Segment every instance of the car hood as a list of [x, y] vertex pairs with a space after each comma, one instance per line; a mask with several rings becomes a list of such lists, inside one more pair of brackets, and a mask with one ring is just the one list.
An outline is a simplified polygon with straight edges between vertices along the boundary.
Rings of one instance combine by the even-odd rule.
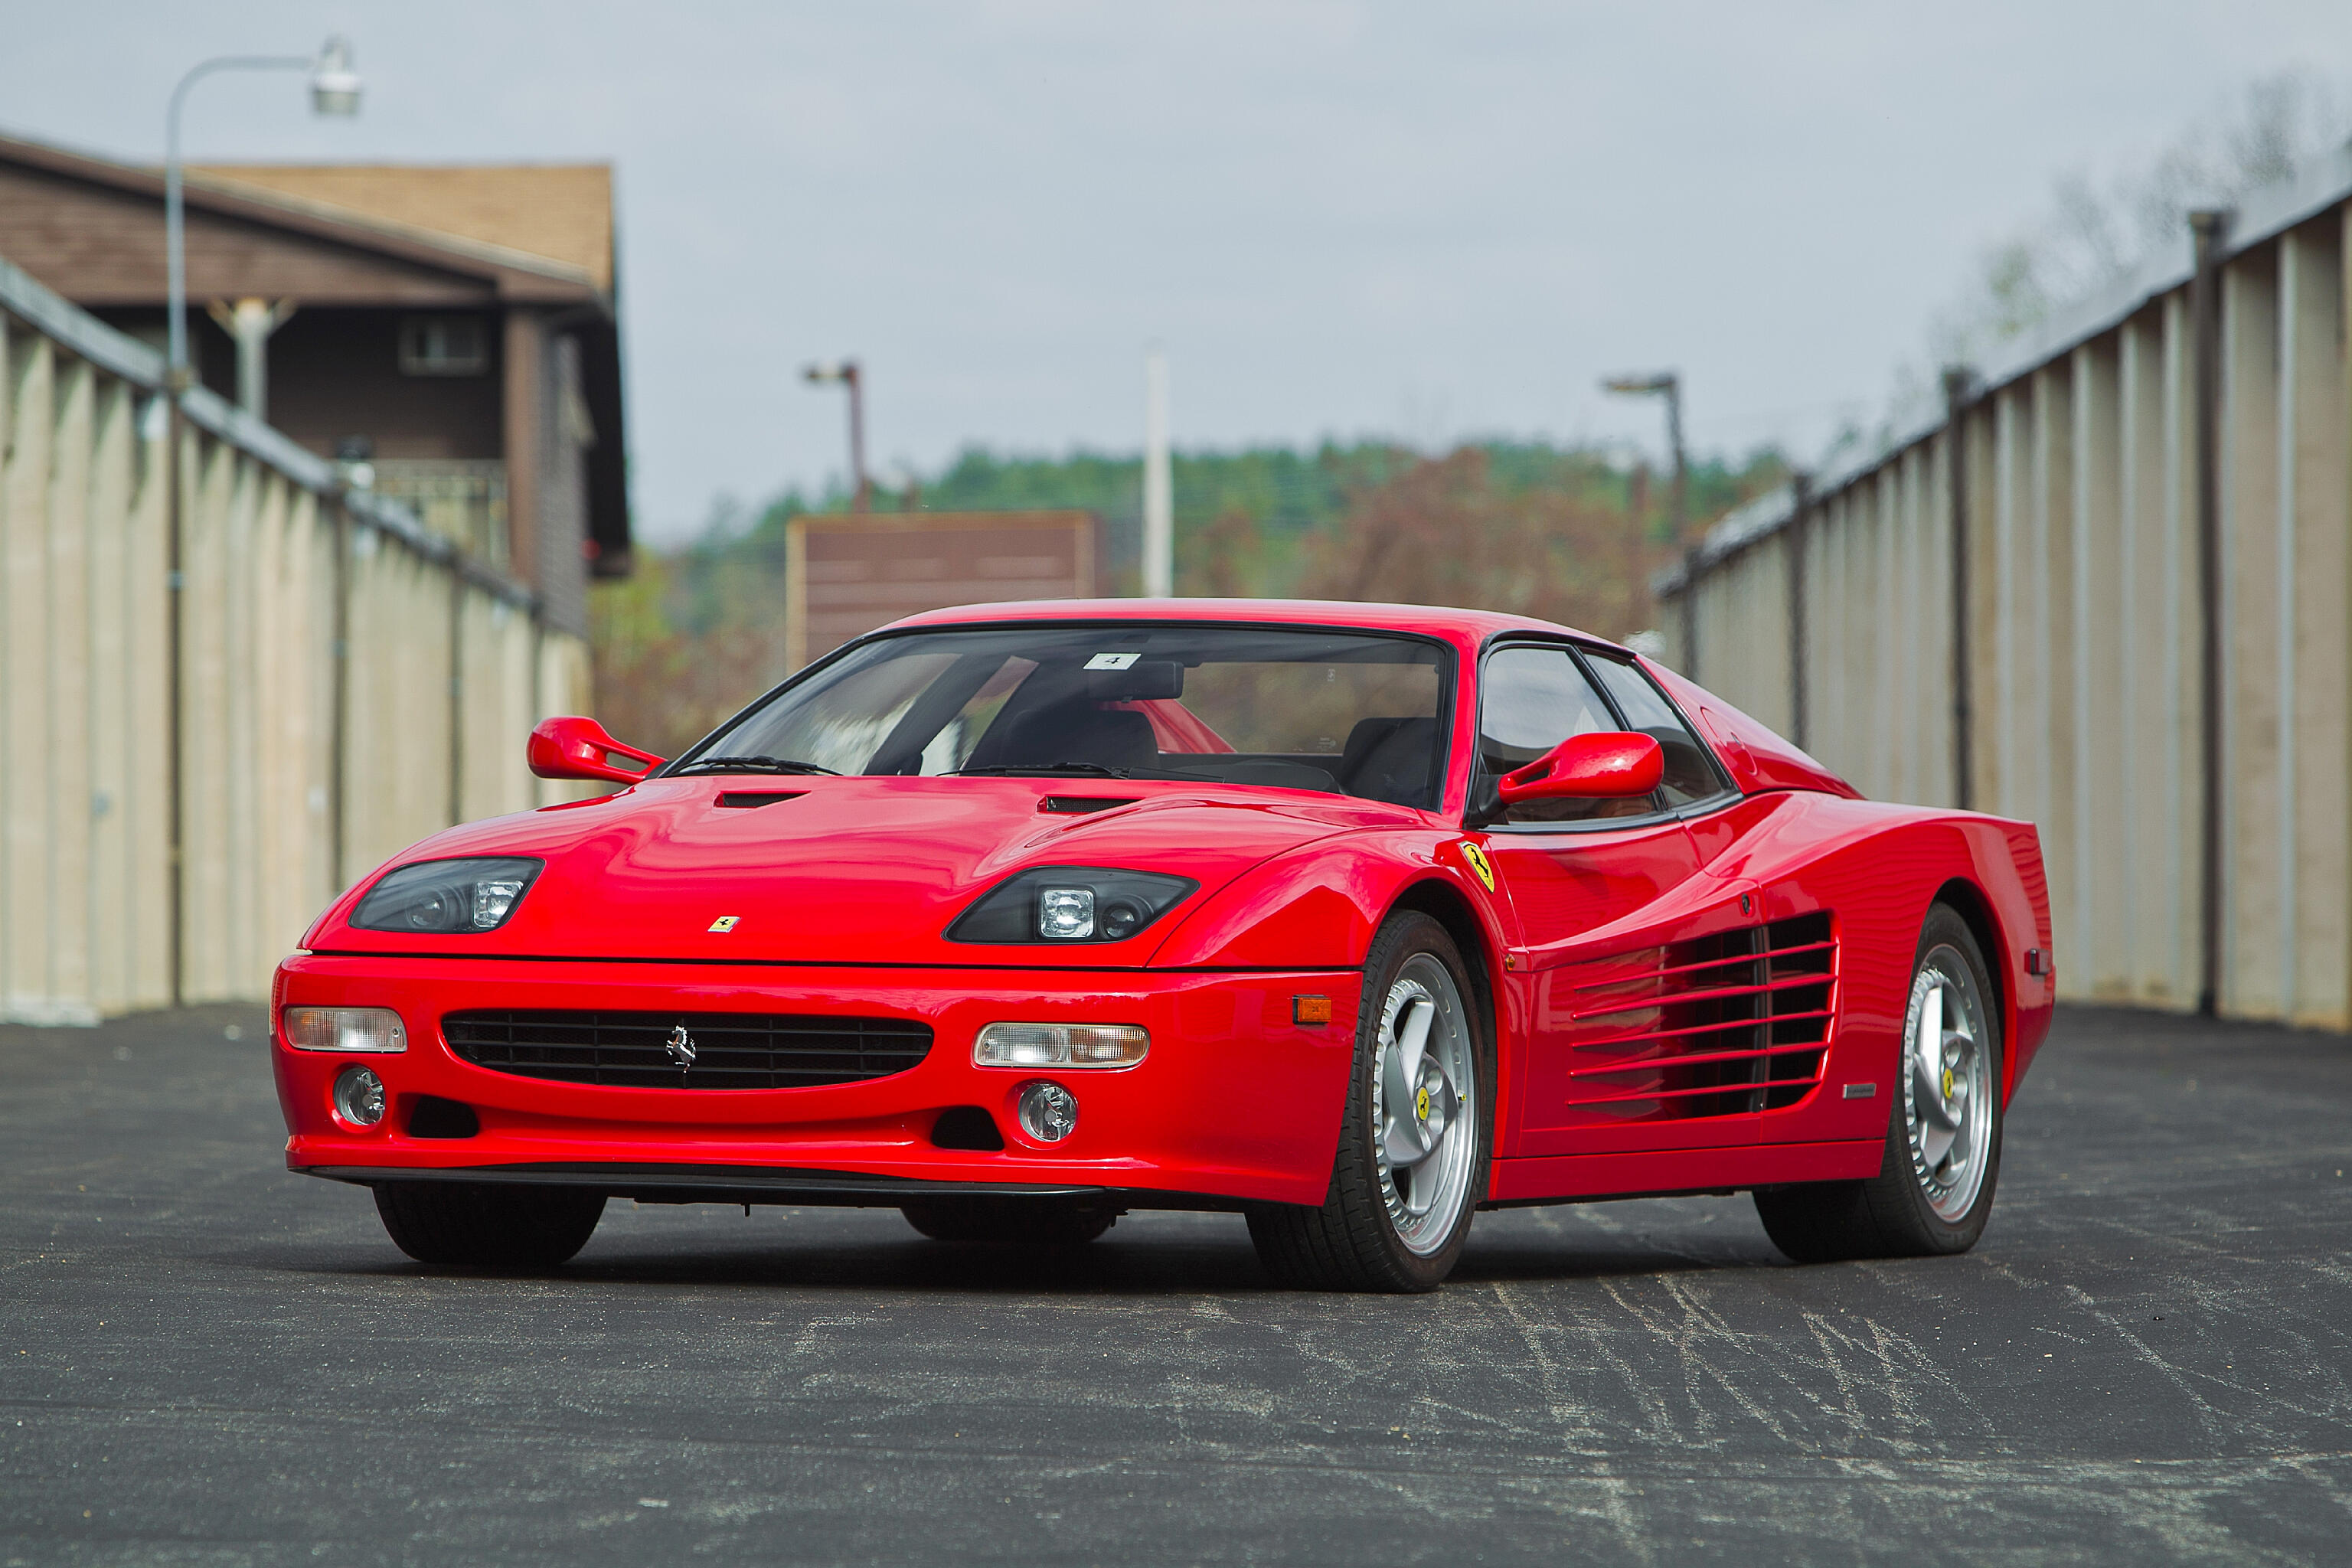
[[[337, 901], [302, 941], [309, 951], [759, 963], [987, 964], [1127, 967], [1142, 965], [1188, 910], [1265, 858], [1338, 832], [1420, 821], [1423, 814], [1370, 802], [1290, 791], [1105, 779], [701, 776], [652, 780], [609, 796], [452, 828], [412, 847], [388, 866], [467, 855], [518, 855], [541, 858], [546, 866], [509, 921], [496, 931], [451, 935], [362, 931], [346, 919], [373, 877]], [[987, 889], [1027, 868], [1059, 865], [1110, 867], [1177, 874], [1201, 882], [1201, 889], [1135, 938], [1114, 944], [987, 946], [945, 941], [945, 928]], [[722, 796], [786, 796], [752, 808], [722, 804]]]

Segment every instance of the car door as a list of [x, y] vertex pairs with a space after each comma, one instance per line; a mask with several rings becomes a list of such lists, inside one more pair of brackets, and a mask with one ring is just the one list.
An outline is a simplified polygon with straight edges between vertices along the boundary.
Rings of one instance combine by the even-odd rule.
[[1728, 852], [1788, 802], [1783, 792], [1742, 797], [1694, 725], [1636, 660], [1609, 648], [1585, 648], [1583, 659], [1626, 728], [1656, 737], [1665, 755], [1664, 804], [1683, 816], [1706, 874], [1694, 887], [1709, 895], [1687, 900], [1679, 931], [1662, 920], [1655, 979], [1623, 989], [1654, 995], [1656, 1005], [1652, 1044], [1642, 1048], [1660, 1095], [1654, 1112], [1661, 1123], [1679, 1122], [1691, 1147], [1801, 1138], [1824, 1067], [1836, 995], [1836, 951], [1832, 916], [1806, 889], [1761, 882], [1743, 873], [1748, 858]]
[[[1654, 1011], [1638, 982], [1654, 968], [1661, 922], [1679, 934], [1690, 921], [1684, 906], [1701, 867], [1689, 832], [1661, 795], [1624, 801], [1546, 800], [1520, 803], [1486, 825], [1481, 846], [1518, 925], [1518, 943], [1507, 966], [1517, 1050], [1504, 1152], [1522, 1155], [1672, 1148], [1682, 1132], [1643, 1093], [1651, 1079], [1638, 1041]], [[1474, 799], [1502, 773], [1532, 760], [1570, 735], [1625, 727], [1573, 649], [1561, 642], [1518, 642], [1491, 647], [1481, 665], [1478, 777]]]

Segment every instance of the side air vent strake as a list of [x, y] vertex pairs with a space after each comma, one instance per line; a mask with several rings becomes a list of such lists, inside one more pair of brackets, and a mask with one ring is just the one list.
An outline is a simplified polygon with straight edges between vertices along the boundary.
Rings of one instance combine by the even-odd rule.
[[1837, 952], [1831, 916], [1824, 911], [1576, 965], [1570, 986], [1574, 1047], [1568, 1076], [1568, 1126], [1596, 1126], [1715, 1117], [1786, 1108], [1806, 1098], [1818, 1085], [1834, 1009]]

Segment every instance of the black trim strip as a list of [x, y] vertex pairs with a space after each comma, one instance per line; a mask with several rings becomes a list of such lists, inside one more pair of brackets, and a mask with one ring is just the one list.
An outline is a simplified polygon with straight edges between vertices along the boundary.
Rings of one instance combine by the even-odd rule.
[[367, 1186], [392, 1181], [599, 1187], [609, 1194], [654, 1203], [723, 1202], [815, 1206], [889, 1207], [930, 1197], [968, 1195], [1106, 1199], [1123, 1206], [1215, 1211], [1243, 1209], [1245, 1201], [1212, 1194], [1055, 1183], [941, 1181], [845, 1172], [734, 1166], [550, 1163], [423, 1168], [321, 1165], [293, 1168], [297, 1173]]

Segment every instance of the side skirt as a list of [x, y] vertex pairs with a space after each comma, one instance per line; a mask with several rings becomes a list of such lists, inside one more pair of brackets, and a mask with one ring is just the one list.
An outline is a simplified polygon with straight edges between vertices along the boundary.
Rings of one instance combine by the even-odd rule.
[[1492, 1164], [1488, 1206], [1572, 1202], [1601, 1198], [1717, 1193], [1774, 1184], [1865, 1178], [1877, 1173], [1885, 1155], [1884, 1139], [1853, 1141], [1739, 1145], [1709, 1149], [1496, 1159]]

